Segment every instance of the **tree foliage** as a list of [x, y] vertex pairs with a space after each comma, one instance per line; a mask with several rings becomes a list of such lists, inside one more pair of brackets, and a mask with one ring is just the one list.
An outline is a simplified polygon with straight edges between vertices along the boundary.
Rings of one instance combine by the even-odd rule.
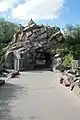
[[80, 25], [72, 26], [74, 25], [67, 25], [65, 29], [62, 30], [64, 30], [64, 34], [65, 42], [69, 44], [69, 45], [80, 44]]
[[10, 39], [13, 35], [18, 29], [18, 25], [15, 24], [7, 21], [3, 19], [0, 19], [0, 48], [2, 48], [6, 46], [10, 41]]
[[[71, 53], [73, 55], [74, 59], [78, 59], [80, 55], [80, 25], [79, 24], [74, 26], [72, 25], [67, 25], [65, 29], [64, 30], [64, 40], [65, 38], [64, 43], [64, 44], [68, 44], [68, 53]], [[66, 47], [67, 47], [67, 46], [66, 45]]]
[[80, 25], [78, 24], [74, 26], [72, 25], [67, 24], [69, 25], [66, 25], [66, 26], [63, 30], [64, 41], [63, 42], [63, 47], [59, 49], [58, 47], [57, 52], [59, 52], [63, 58], [63, 66], [68, 67], [70, 67], [72, 63], [73, 58], [74, 59], [78, 59], [76, 60], [80, 59]]
[[72, 66], [73, 56], [70, 54], [64, 56], [63, 66], [66, 67], [71, 67]]

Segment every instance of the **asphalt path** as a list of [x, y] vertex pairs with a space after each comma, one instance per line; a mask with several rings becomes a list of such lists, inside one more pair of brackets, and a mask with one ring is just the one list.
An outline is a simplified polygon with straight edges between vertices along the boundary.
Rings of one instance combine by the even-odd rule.
[[59, 79], [60, 73], [56, 73], [45, 71], [36, 71], [32, 72], [25, 72], [21, 73], [21, 75], [15, 78], [8, 81], [5, 85], [0, 88], [0, 120], [80, 120], [80, 98], [68, 89], [63, 86], [59, 84]]

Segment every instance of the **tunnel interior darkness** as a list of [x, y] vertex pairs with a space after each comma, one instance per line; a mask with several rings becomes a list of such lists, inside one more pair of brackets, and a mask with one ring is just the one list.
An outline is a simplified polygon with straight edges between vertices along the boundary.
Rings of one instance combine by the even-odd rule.
[[52, 62], [51, 55], [49, 53], [41, 52], [37, 52], [39, 53], [35, 53], [37, 54], [36, 61], [40, 61], [39, 62], [35, 64], [35, 69], [47, 69], [51, 67], [52, 66]]

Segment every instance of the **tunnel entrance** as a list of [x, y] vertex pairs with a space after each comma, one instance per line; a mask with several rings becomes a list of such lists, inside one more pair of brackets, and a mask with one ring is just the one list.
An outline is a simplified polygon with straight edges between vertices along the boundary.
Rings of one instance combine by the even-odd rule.
[[19, 59], [15, 56], [18, 56], [13, 53], [15, 52], [11, 52], [7, 55], [6, 62], [6, 68], [9, 69], [13, 69], [17, 70], [17, 68], [21, 71], [36, 70], [48, 70], [52, 71], [52, 55], [49, 53], [45, 52], [41, 49], [40, 49], [36, 51], [35, 50], [35, 54], [31, 54], [27, 55], [29, 53], [27, 52], [26, 54], [26, 52], [22, 54], [21, 54]]
[[34, 69], [37, 70], [47, 70], [52, 67], [52, 62], [51, 55], [48, 53], [42, 52], [38, 52], [37, 51], [36, 56], [35, 62], [36, 60]]

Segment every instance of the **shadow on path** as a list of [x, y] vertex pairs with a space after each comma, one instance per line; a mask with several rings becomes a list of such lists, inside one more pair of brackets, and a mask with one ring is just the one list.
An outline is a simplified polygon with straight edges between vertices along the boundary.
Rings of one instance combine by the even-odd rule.
[[32, 70], [26, 70], [26, 69], [22, 72], [29, 72], [38, 73], [42, 73], [46, 71], [53, 72], [53, 69], [44, 65], [39, 65], [35, 66], [36, 67]]
[[21, 92], [23, 88], [23, 87], [17, 85], [6, 83], [5, 85], [0, 88], [0, 120], [15, 120], [10, 114], [10, 108], [9, 103], [10, 103], [12, 99], [17, 99], [18, 95], [17, 93]]

